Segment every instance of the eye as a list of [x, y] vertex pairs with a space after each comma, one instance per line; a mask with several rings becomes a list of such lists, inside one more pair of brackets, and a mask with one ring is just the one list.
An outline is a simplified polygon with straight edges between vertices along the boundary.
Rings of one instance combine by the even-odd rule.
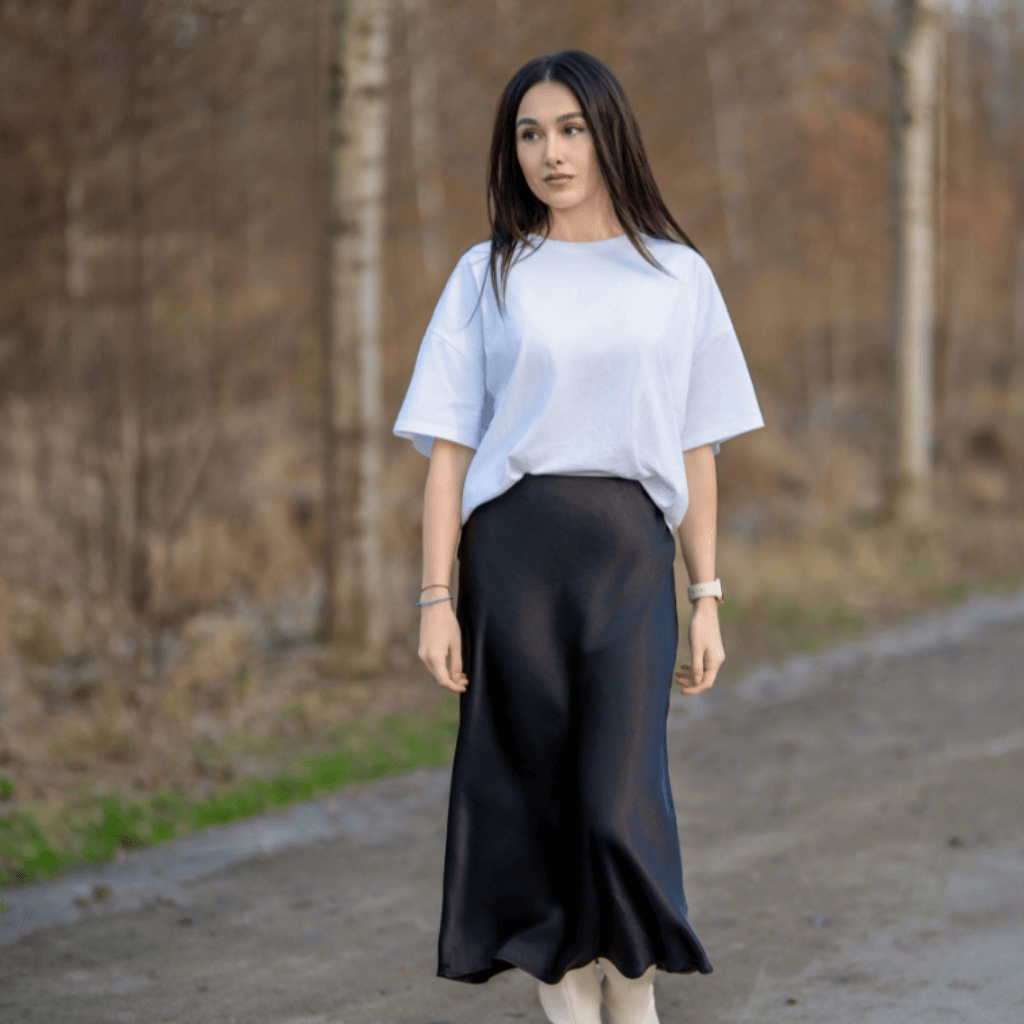
[[[519, 136], [520, 141], [529, 141], [532, 136], [536, 136], [537, 133], [532, 129], [526, 129]], [[571, 124], [565, 126], [564, 131], [568, 132], [579, 133], [585, 130], [583, 126]]]

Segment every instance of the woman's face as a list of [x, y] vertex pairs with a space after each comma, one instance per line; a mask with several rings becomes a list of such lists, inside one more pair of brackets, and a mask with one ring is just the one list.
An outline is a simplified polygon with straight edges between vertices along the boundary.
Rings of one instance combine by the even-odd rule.
[[594, 198], [604, 187], [591, 134], [587, 127], [578, 101], [572, 91], [561, 82], [539, 82], [530, 88], [523, 97], [516, 115], [516, 151], [521, 168], [532, 191], [539, 200], [557, 210], [565, 211]]

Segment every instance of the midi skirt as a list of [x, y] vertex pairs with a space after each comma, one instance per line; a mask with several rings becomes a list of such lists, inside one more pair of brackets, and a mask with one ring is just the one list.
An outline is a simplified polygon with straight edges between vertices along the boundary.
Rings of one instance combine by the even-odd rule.
[[457, 614], [468, 686], [460, 696], [460, 716], [449, 798], [437, 975], [476, 984], [514, 966], [549, 984], [600, 956], [609, 959], [626, 977], [637, 978], [652, 965], [673, 973], [711, 973], [711, 964], [687, 920], [678, 832], [668, 772], [666, 724], [679, 635], [674, 578], [675, 540], [661, 512], [638, 480], [528, 473], [500, 495], [473, 510], [460, 533]]

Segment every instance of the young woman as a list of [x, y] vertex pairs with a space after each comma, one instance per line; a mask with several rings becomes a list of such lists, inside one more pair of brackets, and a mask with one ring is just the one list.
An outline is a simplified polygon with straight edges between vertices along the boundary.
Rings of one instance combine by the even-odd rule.
[[[616, 76], [601, 61], [578, 50], [533, 59], [510, 80], [499, 102], [490, 154], [488, 206], [491, 238], [466, 250], [451, 275], [422, 341], [409, 388], [393, 430], [430, 458], [424, 504], [420, 655], [441, 686], [460, 694], [460, 721], [451, 782], [437, 974], [475, 984], [516, 966], [536, 978], [542, 1007], [553, 1024], [599, 1024], [602, 996], [613, 1024], [655, 1024], [654, 971], [711, 973], [711, 964], [687, 920], [677, 826], [668, 775], [666, 721], [679, 637], [674, 572], [676, 528], [691, 584], [690, 661], [675, 674], [685, 695], [710, 688], [724, 657], [717, 612], [722, 586], [715, 576], [717, 494], [714, 457], [722, 441], [764, 425], [742, 351], [712, 272], [664, 206], [647, 161], [636, 120]], [[449, 585], [455, 553], [460, 557], [456, 608]]]

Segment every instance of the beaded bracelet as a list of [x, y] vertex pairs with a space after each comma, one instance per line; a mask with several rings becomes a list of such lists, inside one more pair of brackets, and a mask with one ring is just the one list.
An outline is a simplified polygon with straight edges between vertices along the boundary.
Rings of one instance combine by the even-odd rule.
[[416, 606], [430, 605], [431, 604], [453, 599], [451, 595], [447, 595], [444, 597], [428, 601], [420, 601], [416, 603]]

